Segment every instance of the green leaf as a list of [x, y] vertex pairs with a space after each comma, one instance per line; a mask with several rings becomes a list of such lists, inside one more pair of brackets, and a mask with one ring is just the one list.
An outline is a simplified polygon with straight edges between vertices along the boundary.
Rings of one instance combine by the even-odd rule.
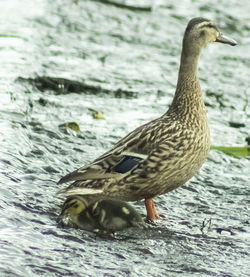
[[250, 146], [240, 147], [235, 147], [217, 146], [211, 146], [211, 150], [217, 150], [222, 152], [228, 155], [230, 155], [239, 158], [243, 157], [244, 158], [250, 158]]

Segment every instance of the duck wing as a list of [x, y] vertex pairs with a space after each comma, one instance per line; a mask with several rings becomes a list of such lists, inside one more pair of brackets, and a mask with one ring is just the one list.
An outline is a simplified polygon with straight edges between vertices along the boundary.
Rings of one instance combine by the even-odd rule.
[[80, 168], [68, 174], [59, 180], [58, 184], [74, 181], [66, 188], [58, 192], [67, 196], [70, 194], [95, 194], [102, 193], [106, 187], [115, 186], [122, 179], [137, 169], [143, 172], [143, 168], [148, 159], [157, 147], [159, 143], [162, 132], [166, 126], [166, 122], [160, 118], [159, 118], [137, 128], [122, 139], [109, 151], [105, 153], [90, 164]]
[[81, 168], [63, 177], [58, 183], [60, 184], [73, 181], [68, 187], [59, 191], [58, 193], [67, 196], [79, 194], [89, 195], [94, 194], [99, 194], [103, 193], [103, 187], [110, 183], [116, 183], [132, 170], [145, 160], [148, 157], [145, 155], [135, 153], [123, 152], [118, 155], [108, 155], [102, 158], [101, 161], [95, 162], [87, 166]]
[[[147, 153], [148, 151], [147, 147], [147, 142], [148, 138], [146, 125], [145, 125], [138, 128], [119, 141], [111, 150], [105, 153], [95, 160], [90, 164], [82, 167], [68, 174], [60, 179], [58, 183], [59, 184], [70, 182], [74, 182], [66, 188], [59, 191], [59, 193], [65, 194], [69, 190], [73, 190], [73, 188], [77, 188], [81, 189], [86, 188], [92, 189], [94, 193], [102, 192], [102, 189], [108, 181], [109, 182], [112, 178], [112, 182], [116, 183], [117, 181], [121, 179], [133, 169], [141, 163], [148, 157]], [[87, 193], [91, 193], [91, 191], [86, 191]]]
[[125, 152], [127, 151], [117, 154], [110, 154], [105, 156], [100, 160], [94, 162], [86, 166], [80, 168], [68, 174], [60, 179], [58, 183], [59, 184], [65, 183], [73, 181], [81, 181], [93, 179], [99, 179], [118, 178], [132, 169], [139, 163], [147, 158], [147, 155], [131, 152]]

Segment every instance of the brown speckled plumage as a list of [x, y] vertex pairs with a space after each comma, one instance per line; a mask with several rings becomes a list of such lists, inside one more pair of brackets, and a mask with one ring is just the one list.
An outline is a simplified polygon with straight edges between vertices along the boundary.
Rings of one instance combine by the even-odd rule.
[[[90, 164], [71, 173], [62, 178], [59, 183], [74, 181], [71, 185], [60, 191], [67, 197], [77, 194], [82, 194], [94, 199], [98, 199], [107, 197], [116, 198], [127, 201], [132, 201], [147, 198], [151, 198], [157, 195], [166, 193], [182, 185], [197, 172], [207, 157], [210, 148], [209, 131], [204, 103], [197, 73], [197, 65], [201, 50], [209, 42], [220, 42], [235, 45], [234, 41], [224, 38], [212, 21], [201, 18], [196, 18], [189, 21], [184, 37], [177, 87], [173, 101], [168, 110], [163, 116], [139, 127], [122, 139], [110, 150]], [[133, 162], [134, 166], [129, 168]]]

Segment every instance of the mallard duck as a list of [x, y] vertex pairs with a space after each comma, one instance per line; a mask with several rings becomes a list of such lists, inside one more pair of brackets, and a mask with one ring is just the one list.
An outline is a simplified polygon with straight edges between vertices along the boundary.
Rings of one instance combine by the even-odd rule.
[[183, 40], [180, 66], [176, 91], [172, 102], [167, 112], [160, 117], [139, 127], [117, 142], [112, 149], [102, 155], [91, 163], [63, 177], [58, 183], [73, 182], [60, 192], [67, 197], [74, 195], [82, 195], [95, 200], [102, 199], [106, 197], [129, 201], [145, 199], [148, 219], [154, 220], [158, 218], [152, 198], [158, 195], [167, 193], [182, 185], [198, 172], [207, 156], [210, 148], [210, 137], [205, 107], [197, 73], [197, 65], [202, 48], [209, 43], [217, 42], [232, 45], [236, 45], [235, 41], [223, 35], [212, 21], [201, 17], [190, 20], [186, 28]]
[[145, 224], [142, 219], [142, 218], [132, 206], [127, 203], [123, 201], [109, 199], [101, 200], [94, 202], [89, 203], [87, 199], [82, 196], [75, 195], [67, 199], [63, 205], [61, 214], [58, 218], [59, 225], [65, 225], [71, 227], [78, 227], [82, 229], [90, 231], [96, 230], [102, 230], [111, 232], [121, 230], [130, 227], [135, 227], [144, 228]]

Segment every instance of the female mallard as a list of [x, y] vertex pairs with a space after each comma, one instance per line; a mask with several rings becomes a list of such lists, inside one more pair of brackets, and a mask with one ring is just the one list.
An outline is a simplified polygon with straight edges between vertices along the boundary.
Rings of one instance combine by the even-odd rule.
[[114, 200], [110, 199], [100, 200], [96, 202], [89, 203], [85, 197], [79, 195], [75, 195], [67, 199], [63, 205], [61, 214], [58, 218], [59, 224], [66, 225], [72, 227], [76, 226], [80, 228], [85, 230], [92, 231], [96, 229], [100, 230], [111, 231], [116, 231], [124, 229], [130, 227], [135, 227], [144, 228], [145, 224], [142, 219], [142, 217], [138, 214], [134, 208], [127, 203], [123, 201]]
[[122, 139], [110, 150], [89, 164], [67, 175], [60, 180], [59, 184], [71, 181], [74, 182], [60, 192], [68, 197], [74, 195], [84, 195], [90, 199], [114, 198], [127, 201], [132, 201], [144, 199], [147, 210], [147, 217], [152, 220], [157, 218], [152, 198], [157, 195], [166, 193], [182, 185], [197, 172], [207, 157], [210, 147], [209, 131], [204, 103], [197, 73], [197, 65], [201, 49], [209, 43], [220, 42], [234, 46], [237, 42], [222, 35], [212, 21], [202, 18], [194, 18], [188, 24], [184, 36], [177, 86], [174, 98], [167, 112], [158, 118], [137, 128]]

